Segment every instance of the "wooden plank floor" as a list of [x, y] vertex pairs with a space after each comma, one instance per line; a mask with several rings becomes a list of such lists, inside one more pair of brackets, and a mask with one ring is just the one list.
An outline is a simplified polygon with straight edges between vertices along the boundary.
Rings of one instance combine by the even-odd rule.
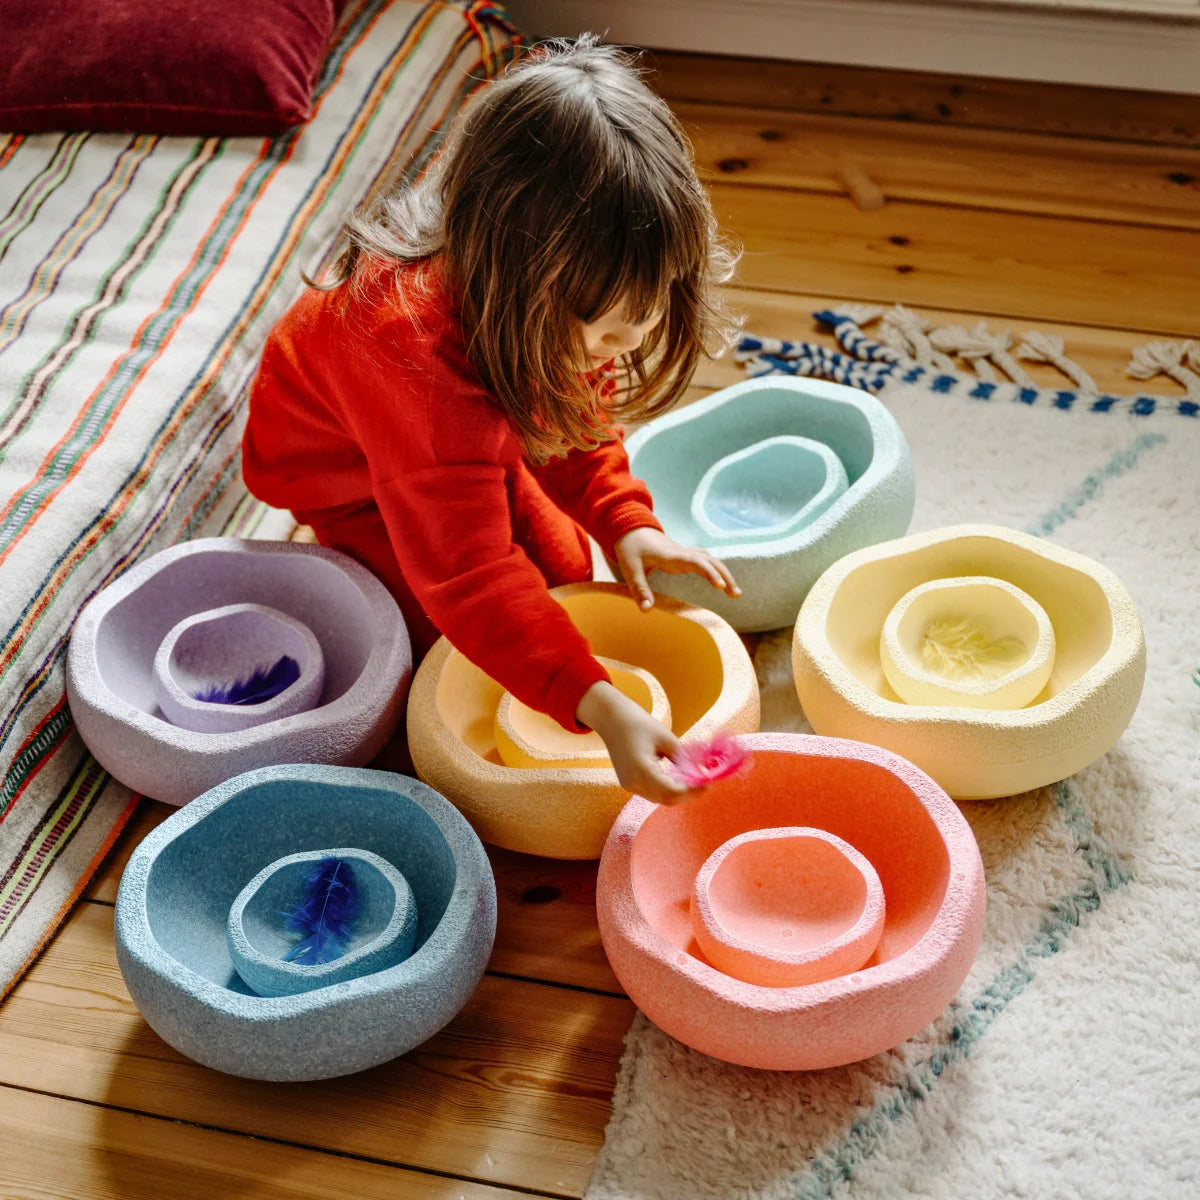
[[[1131, 349], [1154, 336], [1200, 333], [1200, 100], [832, 67], [658, 55], [654, 79], [687, 125], [724, 227], [746, 250], [731, 298], [757, 334], [826, 339], [809, 314], [832, 300], [911, 304], [941, 323], [1040, 330], [1061, 335], [1075, 358], [1104, 388], [1133, 390], [1123, 372]], [[501, 1200], [521, 1195], [581, 1196], [602, 1139], [623, 1038], [634, 1011], [605, 962], [594, 918], [594, 867], [492, 851], [500, 904], [498, 938], [487, 976], [466, 1009], [447, 1029], [403, 1059], [349, 1079], [288, 1087], [232, 1079], [189, 1063], [151, 1033], [128, 998], [112, 954], [112, 910], [120, 872], [133, 846], [172, 810], [146, 801], [85, 898], [0, 1011], [0, 1196], [81, 1200], [207, 1200], [215, 1196]], [[845, 194], [840, 175], [849, 161], [868, 173], [888, 198], [879, 211], [862, 213]], [[741, 373], [726, 359], [699, 372], [693, 395], [735, 382]], [[1034, 378], [1059, 378], [1035, 365]]]

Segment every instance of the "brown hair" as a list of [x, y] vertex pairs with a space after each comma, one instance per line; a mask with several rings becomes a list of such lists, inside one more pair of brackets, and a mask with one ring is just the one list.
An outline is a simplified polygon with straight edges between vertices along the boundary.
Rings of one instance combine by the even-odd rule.
[[[337, 262], [329, 287], [354, 279], [367, 255], [408, 262], [438, 256], [461, 309], [469, 359], [535, 462], [605, 439], [608, 417], [643, 420], [663, 412], [680, 398], [703, 354], [718, 354], [731, 344], [737, 329], [714, 289], [732, 275], [735, 256], [719, 238], [707, 194], [696, 176], [690, 144], [666, 104], [643, 83], [633, 58], [588, 36], [544, 43], [470, 100], [436, 161], [415, 184], [396, 188], [347, 222], [350, 245]], [[661, 309], [664, 318], [622, 363], [622, 386], [606, 409], [599, 409], [594, 388], [581, 374], [586, 358], [581, 324], [594, 321], [624, 301], [628, 320], [639, 323]]]

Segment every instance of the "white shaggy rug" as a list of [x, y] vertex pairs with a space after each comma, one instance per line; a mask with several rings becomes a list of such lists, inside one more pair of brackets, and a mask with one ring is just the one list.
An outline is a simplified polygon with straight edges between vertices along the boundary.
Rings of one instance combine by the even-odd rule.
[[[1200, 692], [1200, 664], [1200, 420], [1178, 403], [1106, 406], [1025, 394], [1005, 384], [975, 399], [960, 378], [951, 388], [927, 370], [916, 383], [890, 382], [881, 393], [910, 440], [919, 484], [913, 531], [979, 519], [1028, 530], [1102, 561], [1120, 575], [1139, 605], [1148, 641], [1147, 685], [1132, 725], [1111, 754], [1068, 781], [1026, 795], [963, 805], [980, 844], [988, 878], [987, 924], [981, 954], [957, 998], [935, 1025], [894, 1051], [846, 1068], [788, 1075], [733, 1067], [691, 1051], [639, 1016], [629, 1032], [611, 1120], [587, 1200], [806, 1200], [844, 1198], [1179, 1200], [1200, 1196]], [[766, 637], [757, 656], [767, 730], [807, 730], [791, 684], [788, 630]]]

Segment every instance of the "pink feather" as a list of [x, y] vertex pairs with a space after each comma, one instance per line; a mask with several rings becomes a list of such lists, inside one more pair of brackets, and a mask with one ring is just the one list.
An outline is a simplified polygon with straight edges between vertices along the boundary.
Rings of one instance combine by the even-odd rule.
[[736, 738], [719, 730], [710, 741], [704, 742], [686, 742], [671, 760], [677, 774], [689, 787], [701, 787], [733, 776], [749, 768], [753, 759]]

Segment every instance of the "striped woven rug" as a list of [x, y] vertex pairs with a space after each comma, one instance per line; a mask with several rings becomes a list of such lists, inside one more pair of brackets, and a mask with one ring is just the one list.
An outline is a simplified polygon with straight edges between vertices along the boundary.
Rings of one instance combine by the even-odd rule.
[[251, 500], [240, 481], [238, 454], [246, 388], [265, 334], [302, 287], [301, 271], [316, 272], [330, 255], [346, 211], [402, 172], [418, 172], [438, 145], [439, 131], [471, 90], [509, 61], [519, 40], [498, 9], [479, 2], [418, 3], [354, 0], [346, 7], [317, 88], [316, 113], [307, 127], [275, 138], [191, 139], [122, 134], [0, 135], [0, 721], [0, 997], [51, 935], [132, 812], [138, 799], [99, 768], [73, 730], [64, 695], [64, 657], [72, 622], [83, 604], [137, 561], [183, 539], [216, 534], [287, 538], [295, 523]]

